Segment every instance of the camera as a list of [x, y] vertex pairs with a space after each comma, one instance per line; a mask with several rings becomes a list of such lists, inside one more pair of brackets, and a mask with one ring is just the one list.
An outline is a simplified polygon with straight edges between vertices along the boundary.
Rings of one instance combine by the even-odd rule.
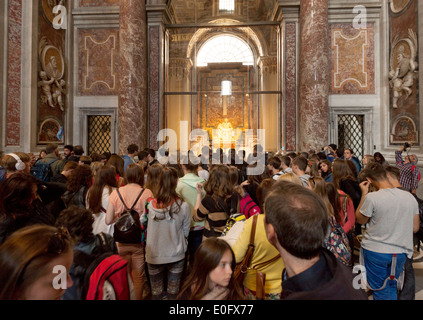
[[411, 146], [407, 141], [405, 144], [404, 142], [404, 147], [405, 149], [410, 148], [411, 148]]

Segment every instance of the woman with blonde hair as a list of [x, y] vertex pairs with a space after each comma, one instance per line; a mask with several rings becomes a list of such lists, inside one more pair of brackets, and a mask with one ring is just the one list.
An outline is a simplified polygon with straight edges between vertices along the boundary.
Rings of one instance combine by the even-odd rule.
[[295, 174], [291, 172], [281, 175], [278, 179], [278, 181], [287, 181], [292, 182], [296, 184], [303, 185], [299, 177]]

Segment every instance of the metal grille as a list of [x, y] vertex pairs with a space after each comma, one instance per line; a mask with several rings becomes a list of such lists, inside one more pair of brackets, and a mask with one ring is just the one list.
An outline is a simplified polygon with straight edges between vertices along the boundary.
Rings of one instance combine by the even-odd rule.
[[88, 150], [88, 154], [91, 154], [95, 152], [101, 154], [105, 152], [111, 152], [111, 116], [107, 115], [94, 115], [92, 116], [88, 116], [88, 144], [87, 142]]
[[338, 147], [343, 149], [347, 148], [351, 149], [356, 157], [361, 161], [363, 157], [364, 147], [364, 115], [338, 115]]

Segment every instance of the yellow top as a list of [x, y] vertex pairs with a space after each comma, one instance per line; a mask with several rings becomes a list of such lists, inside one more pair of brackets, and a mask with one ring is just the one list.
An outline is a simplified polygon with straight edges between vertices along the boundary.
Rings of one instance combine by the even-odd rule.
[[[279, 255], [278, 250], [268, 242], [264, 225], [264, 214], [259, 214], [257, 221], [254, 243], [255, 247], [250, 267], [253, 267], [270, 260]], [[265, 293], [279, 293], [282, 291], [281, 282], [282, 272], [284, 268], [284, 264], [281, 257], [279, 259], [258, 269], [260, 271], [266, 274]], [[237, 263], [241, 262], [247, 251], [249, 243], [253, 220], [253, 216], [245, 221], [243, 230], [232, 248], [235, 254], [236, 260]], [[246, 274], [243, 285], [252, 291], [256, 292], [256, 272], [253, 270], [249, 270]]]

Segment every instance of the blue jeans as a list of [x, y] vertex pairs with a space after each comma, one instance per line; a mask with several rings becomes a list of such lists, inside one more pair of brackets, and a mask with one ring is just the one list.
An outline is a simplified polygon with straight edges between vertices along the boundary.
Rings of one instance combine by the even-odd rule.
[[[382, 287], [386, 279], [390, 276], [393, 254], [386, 254], [374, 252], [363, 249], [363, 254], [367, 277], [367, 281], [371, 288], [376, 289], [373, 292], [373, 300], [397, 300], [397, 282], [394, 280], [388, 280], [385, 288], [381, 290], [376, 290]], [[403, 270], [406, 259], [406, 253], [397, 254], [397, 260], [395, 272], [395, 277], [397, 280]]]

